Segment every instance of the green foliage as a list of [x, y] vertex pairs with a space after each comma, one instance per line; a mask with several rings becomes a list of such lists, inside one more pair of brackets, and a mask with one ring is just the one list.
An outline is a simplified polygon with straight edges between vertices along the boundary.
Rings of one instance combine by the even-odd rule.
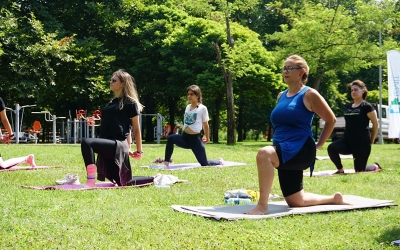
[[[379, 90], [371, 90], [373, 91], [369, 91], [368, 94], [367, 101], [371, 103], [379, 103], [379, 94], [380, 96]], [[388, 105], [388, 91], [387, 86], [383, 86], [382, 95], [382, 104], [384, 105]]]
[[[280, 9], [290, 21], [285, 25], [281, 25], [282, 31], [269, 36], [269, 39], [279, 41], [280, 45], [278, 50], [282, 58], [292, 54], [298, 54], [304, 57], [307, 61], [310, 67], [310, 74], [314, 76], [313, 88], [319, 89], [321, 84], [325, 88], [325, 83], [321, 80], [324, 75], [330, 71], [335, 72], [342, 70], [356, 70], [370, 65], [370, 55], [377, 51], [377, 47], [365, 40], [357, 31], [354, 27], [355, 23], [353, 19], [345, 9], [340, 6], [336, 9], [329, 9], [319, 4], [313, 5], [309, 4], [298, 12], [291, 9]], [[281, 7], [277, 4], [272, 6], [278, 9]]]
[[[287, 56], [296, 53], [304, 57], [310, 65], [311, 71], [308, 84], [320, 91], [337, 114], [347, 100], [345, 84], [354, 79], [361, 79], [366, 83], [370, 92], [370, 100], [375, 100], [378, 83], [377, 66], [386, 64], [386, 51], [399, 48], [399, 2], [390, 0], [378, 1], [298, 1], [240, 0], [193, 1], [189, 0], [137, 0], [83, 1], [79, 0], [59, 1], [18, 1], [3, 0], [0, 11], [0, 87], [3, 91], [1, 95], [8, 105], [21, 104], [36, 104], [38, 110], [47, 110], [63, 117], [77, 109], [93, 110], [105, 105], [111, 96], [108, 85], [109, 74], [122, 67], [135, 77], [142, 104], [146, 105], [144, 112], [150, 114], [161, 112], [168, 118], [170, 123], [180, 123], [186, 87], [192, 83], [201, 86], [212, 119], [222, 118], [215, 128], [224, 128], [225, 99], [226, 93], [223, 79], [211, 42], [216, 42], [221, 48], [224, 66], [233, 74], [234, 80], [233, 84], [236, 116], [246, 122], [240, 129], [244, 131], [264, 131], [269, 120], [269, 114], [278, 92], [286, 87], [281, 80], [279, 69]], [[230, 21], [234, 47], [230, 48], [226, 42], [226, 16]], [[152, 140], [152, 122], [149, 118], [148, 125], [148, 140]], [[27, 122], [31, 123], [34, 117], [27, 113]], [[382, 86], [386, 86], [385, 66]], [[382, 39], [381, 49], [379, 42], [379, 33]]]
[[9, 105], [25, 100], [21, 105], [30, 104], [36, 104], [39, 110], [47, 110], [60, 116], [66, 116], [69, 110], [82, 109], [98, 109], [101, 102], [104, 106], [104, 70], [109, 73], [109, 63], [113, 60], [113, 56], [106, 56], [102, 54], [103, 49], [101, 44], [94, 38], [87, 38], [83, 41], [74, 35], [70, 36], [60, 37], [59, 32], [50, 33], [45, 30], [43, 23], [38, 20], [34, 14], [27, 16], [19, 16], [22, 12], [16, 8], [15, 13], [9, 13], [17, 25], [4, 38], [7, 44], [4, 48], [5, 54], [0, 58], [4, 70], [0, 80], [7, 76], [7, 81], [0, 81], [1, 88], [9, 90], [3, 96]]

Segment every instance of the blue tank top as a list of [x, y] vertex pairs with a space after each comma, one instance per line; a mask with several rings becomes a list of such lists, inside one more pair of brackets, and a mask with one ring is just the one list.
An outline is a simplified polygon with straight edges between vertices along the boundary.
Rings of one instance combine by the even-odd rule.
[[306, 85], [299, 93], [291, 97], [286, 96], [288, 90], [285, 90], [280, 97], [276, 105], [271, 114], [270, 118], [274, 129], [273, 142], [274, 145], [280, 144], [283, 164], [288, 161], [298, 153], [308, 138], [310, 137], [314, 140], [311, 128], [314, 112], [309, 111], [305, 106], [303, 100], [305, 92], [310, 88]]

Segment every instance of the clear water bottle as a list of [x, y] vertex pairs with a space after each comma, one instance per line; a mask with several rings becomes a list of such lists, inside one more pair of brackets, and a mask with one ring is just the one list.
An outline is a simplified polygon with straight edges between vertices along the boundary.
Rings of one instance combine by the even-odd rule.
[[230, 199], [225, 199], [225, 203], [228, 204], [234, 205], [245, 204], [251, 204], [251, 200], [248, 198], [228, 198]]

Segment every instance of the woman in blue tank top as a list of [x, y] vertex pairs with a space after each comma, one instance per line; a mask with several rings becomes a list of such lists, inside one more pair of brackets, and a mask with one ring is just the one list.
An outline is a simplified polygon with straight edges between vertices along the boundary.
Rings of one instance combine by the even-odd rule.
[[[336, 120], [335, 116], [325, 100], [316, 90], [305, 86], [308, 78], [309, 68], [305, 60], [301, 57], [297, 55], [292, 55], [286, 59], [282, 72], [285, 83], [288, 85], [288, 89], [280, 93], [277, 98], [277, 104], [271, 114], [271, 120], [274, 130], [274, 134], [273, 145], [264, 147], [260, 149], [256, 157], [260, 190], [260, 197], [257, 206], [245, 214], [255, 215], [268, 214], [268, 200], [274, 178], [274, 173], [275, 167], [278, 171], [278, 175], [283, 195], [287, 203], [291, 207], [301, 207], [325, 204], [335, 204], [340, 205], [348, 203], [343, 200], [342, 194], [338, 192], [333, 195], [329, 196], [307, 193], [303, 191], [303, 171], [314, 164], [317, 149], [323, 146], [330, 135]], [[321, 133], [319, 142], [315, 143], [311, 128], [312, 120], [315, 113], [320, 116], [325, 122], [325, 126]]]

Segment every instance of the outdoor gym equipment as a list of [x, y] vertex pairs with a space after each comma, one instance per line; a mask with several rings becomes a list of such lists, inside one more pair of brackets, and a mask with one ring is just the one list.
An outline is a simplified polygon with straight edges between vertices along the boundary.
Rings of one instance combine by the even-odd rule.
[[93, 127], [98, 126], [96, 123], [97, 120], [101, 120], [101, 111], [99, 110], [95, 110], [92, 114], [92, 116], [90, 117], [82, 118], [86, 120], [87, 127], [87, 131], [88, 131], [90, 126], [91, 128], [91, 138], [93, 138], [95, 137], [94, 132], [95, 132], [95, 128]]
[[[53, 144], [55, 144], [57, 143], [56, 128], [56, 120], [59, 119], [64, 119], [67, 117], [58, 117], [55, 115], [50, 115], [52, 114], [48, 111], [42, 111], [38, 112], [33, 112], [31, 113], [40, 114], [44, 114], [45, 116], [45, 120], [51, 122], [53, 122], [53, 133], [52, 131]], [[61, 139], [60, 137], [59, 139]]]
[[[67, 143], [70, 143], [71, 133], [72, 135], [71, 128], [71, 122], [73, 126], [72, 132], [73, 130], [74, 132], [72, 136], [73, 142], [75, 144], [76, 144], [78, 140], [82, 140], [84, 138], [82, 137], [89, 138], [89, 134], [91, 134], [91, 138], [95, 138], [95, 127], [100, 125], [96, 125], [96, 121], [101, 120], [101, 112], [102, 111], [98, 110], [93, 111], [92, 116], [87, 117], [87, 112], [84, 110], [77, 110], [76, 113], [76, 118], [75, 118], [71, 121], [69, 118], [67, 121]], [[82, 133], [85, 132], [84, 134]]]
[[[29, 136], [27, 137], [25, 136], [25, 132], [23, 132], [20, 130], [22, 127], [23, 117], [24, 113], [24, 109], [30, 107], [34, 107], [37, 105], [27, 105], [21, 106], [18, 104], [16, 104], [15, 109], [15, 110], [6, 107], [7, 110], [9, 110], [14, 113], [15, 117], [15, 123], [14, 125], [14, 120], [11, 115], [11, 118], [12, 126], [14, 130], [13, 132], [15, 136], [15, 143], [18, 144], [19, 144], [20, 141], [26, 142], [29, 140]], [[20, 110], [22, 109], [21, 122], [20, 119]]]
[[140, 114], [140, 122], [141, 128], [143, 128], [142, 123], [142, 116], [156, 116], [157, 120], [157, 125], [158, 126], [154, 127], [154, 137], [157, 138], [157, 144], [160, 144], [160, 140], [163, 134], [163, 127], [162, 125], [164, 117], [160, 114], [159, 113], [155, 114]]
[[[68, 119], [67, 124], [67, 143], [70, 143], [70, 137], [75, 145], [79, 139], [80, 141], [83, 137], [88, 138], [91, 133], [91, 138], [95, 138], [95, 127], [98, 126], [95, 122], [101, 120], [101, 111], [97, 110], [93, 111], [91, 117], [87, 117], [87, 112], [84, 110], [76, 110], [76, 117], [72, 121]], [[164, 117], [158, 113], [156, 114], [140, 114], [139, 121], [141, 129], [143, 128], [142, 123], [142, 116], [156, 116], [157, 120], [157, 125], [154, 129], [154, 137], [157, 138], [157, 143], [160, 144], [160, 139], [163, 135], [163, 129], [162, 125]], [[71, 136], [71, 132], [70, 124], [73, 124], [73, 129], [71, 130], [76, 132]]]

